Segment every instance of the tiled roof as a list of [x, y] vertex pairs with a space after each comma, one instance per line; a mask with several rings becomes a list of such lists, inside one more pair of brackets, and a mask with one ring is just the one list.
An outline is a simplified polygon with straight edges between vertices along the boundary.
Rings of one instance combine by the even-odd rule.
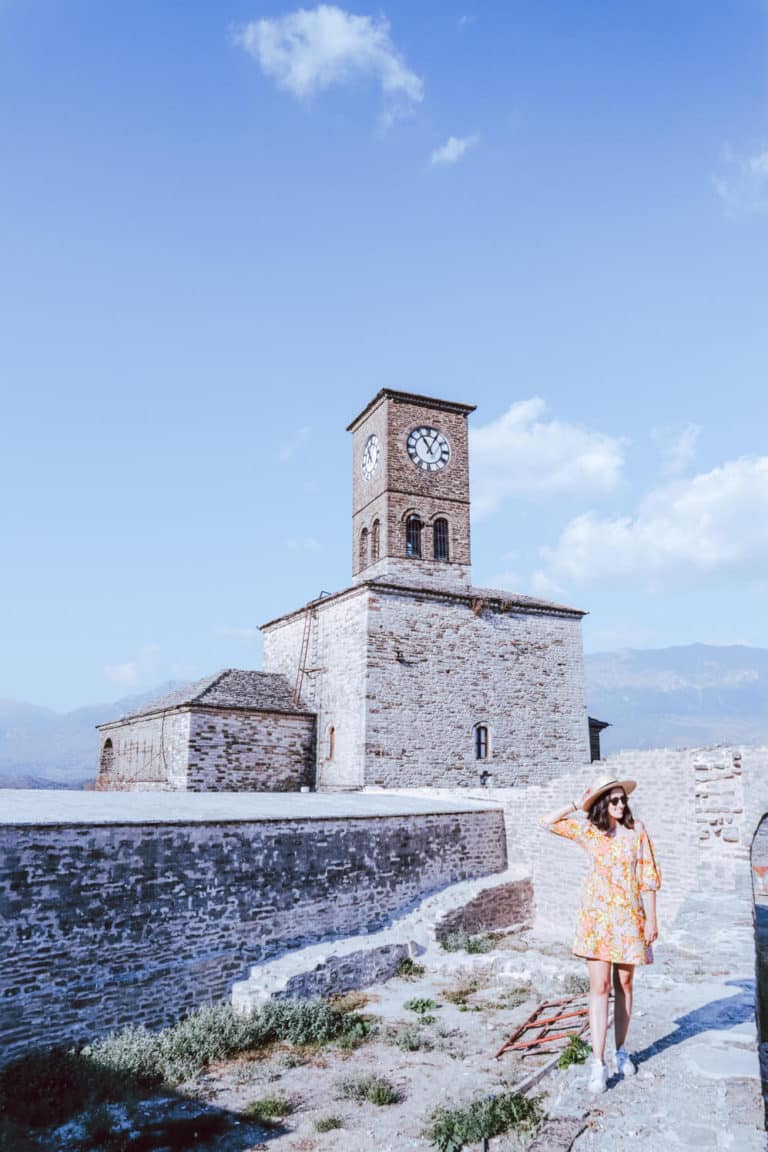
[[308, 710], [293, 703], [293, 690], [286, 676], [278, 674], [232, 669], [225, 669], [143, 705], [125, 718], [133, 718], [188, 705], [199, 705], [216, 708], [254, 709], [258, 711], [303, 712]]

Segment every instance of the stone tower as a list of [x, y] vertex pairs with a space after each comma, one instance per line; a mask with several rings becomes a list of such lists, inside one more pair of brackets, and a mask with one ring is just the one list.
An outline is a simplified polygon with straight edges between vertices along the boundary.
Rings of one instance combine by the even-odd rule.
[[467, 418], [473, 406], [383, 388], [348, 427], [353, 435], [353, 583], [385, 578], [420, 586], [462, 589], [470, 586], [470, 510]]

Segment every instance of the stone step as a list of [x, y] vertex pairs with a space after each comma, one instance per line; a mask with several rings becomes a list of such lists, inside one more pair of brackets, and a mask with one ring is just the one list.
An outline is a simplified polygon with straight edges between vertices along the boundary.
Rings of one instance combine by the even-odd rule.
[[533, 894], [530, 874], [524, 866], [514, 866], [505, 872], [451, 885], [424, 899], [412, 909], [380, 930], [360, 935], [331, 939], [288, 952], [252, 967], [248, 978], [233, 985], [232, 1004], [237, 1010], [246, 1012], [269, 999], [306, 999], [344, 993], [387, 980], [394, 976], [402, 960], [431, 954], [438, 963], [446, 954], [439, 945], [452, 934], [474, 935], [487, 931], [512, 931], [529, 926], [532, 918]]

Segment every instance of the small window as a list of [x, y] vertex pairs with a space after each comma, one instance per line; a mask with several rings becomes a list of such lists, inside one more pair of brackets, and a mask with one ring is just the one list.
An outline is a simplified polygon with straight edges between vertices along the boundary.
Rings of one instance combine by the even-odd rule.
[[421, 539], [422, 523], [420, 518], [416, 515], [409, 515], [406, 520], [406, 556], [416, 558], [420, 558], [422, 554], [421, 549]]
[[479, 760], [486, 760], [488, 757], [488, 726], [480, 724], [475, 727], [475, 757]]
[[433, 532], [434, 534], [434, 559], [441, 561], [449, 561], [449, 544], [448, 523], [447, 519], [440, 517], [435, 520]]
[[369, 534], [367, 528], [363, 528], [360, 537], [360, 546], [359, 557], [360, 569], [365, 568], [368, 564], [368, 540]]
[[380, 541], [380, 523], [378, 519], [375, 519], [372, 525], [371, 534], [371, 563], [375, 562], [379, 559]]
[[335, 750], [335, 727], [331, 726], [329, 730], [328, 735], [328, 759], [333, 761]]

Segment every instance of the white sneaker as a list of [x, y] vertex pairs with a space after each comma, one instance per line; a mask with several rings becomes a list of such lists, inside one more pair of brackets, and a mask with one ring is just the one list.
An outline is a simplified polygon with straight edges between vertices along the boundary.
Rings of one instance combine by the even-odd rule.
[[587, 1089], [590, 1093], [596, 1094], [605, 1092], [607, 1083], [607, 1071], [604, 1063], [593, 1059], [590, 1069], [590, 1074]]
[[616, 1074], [623, 1077], [629, 1077], [634, 1076], [636, 1072], [636, 1068], [625, 1048], [620, 1048], [616, 1050], [614, 1062]]

